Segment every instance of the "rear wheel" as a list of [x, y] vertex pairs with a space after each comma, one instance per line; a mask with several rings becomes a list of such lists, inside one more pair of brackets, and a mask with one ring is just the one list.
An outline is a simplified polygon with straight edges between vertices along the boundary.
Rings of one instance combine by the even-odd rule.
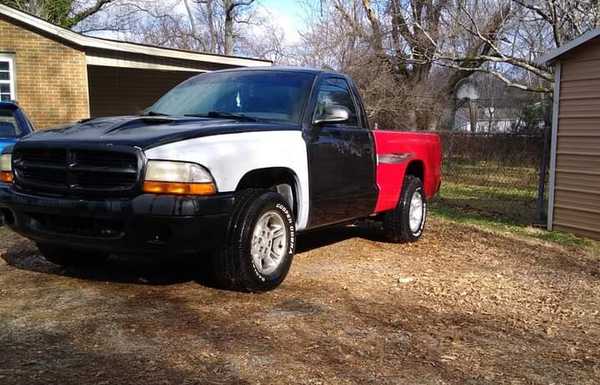
[[387, 239], [392, 242], [413, 242], [418, 240], [421, 236], [423, 232], [425, 224], [427, 211], [427, 204], [421, 180], [414, 176], [408, 175], [405, 179], [400, 198], [395, 209], [384, 214], [383, 222], [384, 232]]
[[40, 251], [46, 260], [55, 264], [63, 266], [79, 266], [100, 264], [104, 262], [108, 259], [109, 255], [108, 253], [77, 249], [67, 247], [41, 243], [37, 245]]
[[286, 276], [290, 268], [295, 250], [295, 226], [292, 211], [285, 199], [279, 194], [271, 191], [260, 189], [248, 189], [237, 194], [226, 243], [223, 248], [214, 254], [211, 268], [215, 282], [220, 288], [257, 292], [271, 290], [279, 286]]

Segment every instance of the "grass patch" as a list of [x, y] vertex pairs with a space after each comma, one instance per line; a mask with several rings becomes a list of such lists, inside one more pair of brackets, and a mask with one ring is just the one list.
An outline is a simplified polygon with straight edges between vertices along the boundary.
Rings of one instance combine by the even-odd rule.
[[442, 209], [452, 209], [463, 217], [486, 220], [508, 224], [517, 224], [526, 225], [532, 223], [536, 216], [536, 199], [535, 192], [517, 187], [505, 188], [467, 185], [450, 182], [444, 182], [438, 196], [432, 203], [432, 207]]
[[449, 160], [444, 163], [443, 170], [444, 180], [464, 185], [488, 187], [507, 188], [517, 187], [517, 188], [535, 193], [537, 186], [539, 177], [537, 168], [533, 167], [513, 167], [487, 162], [466, 163]]
[[431, 204], [431, 208], [433, 215], [459, 223], [465, 224], [500, 232], [510, 233], [555, 243], [565, 246], [584, 248], [600, 253], [600, 242], [576, 236], [572, 234], [556, 231], [549, 232], [544, 229], [531, 226], [536, 217], [536, 189], [514, 186], [510, 188], [472, 185], [445, 181], [442, 185], [439, 195]]
[[444, 181], [441, 187], [440, 194], [446, 198], [459, 199], [487, 198], [491, 199], [507, 201], [522, 201], [535, 199], [537, 191], [536, 188], [508, 187], [485, 186], [464, 184], [448, 181]]
[[473, 226], [497, 232], [508, 233], [555, 243], [564, 246], [582, 248], [600, 254], [600, 242], [589, 239], [576, 236], [572, 234], [556, 231], [549, 232], [544, 229], [538, 228], [531, 226], [525, 226], [514, 222], [493, 220], [486, 216], [471, 212], [465, 212], [459, 209], [451, 207], [437, 205], [433, 205], [431, 212], [434, 216], [459, 223]]

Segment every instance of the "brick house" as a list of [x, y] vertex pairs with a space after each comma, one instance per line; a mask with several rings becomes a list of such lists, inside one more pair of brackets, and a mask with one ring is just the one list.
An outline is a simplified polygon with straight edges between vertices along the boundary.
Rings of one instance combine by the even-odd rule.
[[0, 100], [17, 100], [29, 115], [36, 127], [45, 128], [90, 117], [138, 113], [150, 105], [162, 94], [180, 82], [199, 73], [220, 69], [250, 66], [271, 66], [270, 61], [170, 49], [85, 36], [47, 22], [39, 18], [4, 5], [0, 5]]

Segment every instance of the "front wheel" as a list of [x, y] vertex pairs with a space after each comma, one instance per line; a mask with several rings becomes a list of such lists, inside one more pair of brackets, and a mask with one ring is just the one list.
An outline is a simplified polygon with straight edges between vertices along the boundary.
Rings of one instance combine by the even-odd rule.
[[229, 227], [226, 245], [213, 255], [212, 271], [215, 283], [222, 288], [255, 292], [271, 290], [279, 286], [286, 276], [290, 268], [295, 250], [296, 234], [293, 213], [287, 202], [280, 194], [266, 190], [248, 189], [237, 194], [236, 201]]
[[390, 242], [413, 242], [418, 240], [422, 235], [425, 225], [427, 210], [427, 204], [421, 180], [409, 174], [405, 179], [399, 202], [394, 210], [384, 214], [383, 224], [385, 236]]

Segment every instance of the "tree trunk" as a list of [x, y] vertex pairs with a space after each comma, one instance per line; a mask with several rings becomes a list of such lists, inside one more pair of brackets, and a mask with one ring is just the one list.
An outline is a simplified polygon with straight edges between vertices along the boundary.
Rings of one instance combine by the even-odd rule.
[[410, 110], [406, 113], [408, 114], [407, 119], [407, 125], [408, 129], [414, 131], [418, 130], [417, 115], [416, 111], [414, 110]]
[[477, 131], [477, 125], [478, 119], [477, 108], [476, 104], [472, 99], [468, 99], [468, 103], [470, 122], [470, 131], [474, 133], [475, 132]]
[[448, 104], [444, 108], [444, 112], [442, 116], [442, 121], [440, 129], [444, 131], [450, 131], [454, 130], [455, 126], [457, 107], [458, 102], [453, 95], [449, 100]]
[[195, 39], [198, 37], [197, 28], [194, 16], [190, 6], [188, 0], [184, 0], [184, 4], [187, 12], [190, 23], [191, 30], [193, 35]]
[[206, 0], [207, 21], [208, 25], [209, 35], [209, 50], [212, 54], [217, 52], [217, 33], [215, 29], [213, 15], [213, 5], [212, 0]]
[[230, 55], [233, 53], [234, 37], [234, 15], [235, 5], [233, 0], [223, 0], [224, 7], [225, 11], [224, 30], [224, 40], [223, 53], [226, 55]]

